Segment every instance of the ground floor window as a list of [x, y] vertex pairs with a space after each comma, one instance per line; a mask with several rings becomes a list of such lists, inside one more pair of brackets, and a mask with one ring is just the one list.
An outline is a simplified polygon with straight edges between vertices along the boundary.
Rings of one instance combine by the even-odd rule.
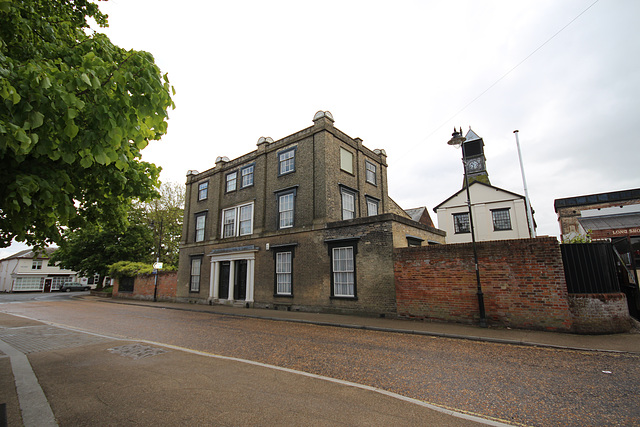
[[334, 242], [329, 244], [329, 254], [331, 258], [331, 296], [338, 298], [357, 298], [356, 267], [357, 241], [351, 239]]
[[200, 283], [201, 271], [202, 257], [193, 257], [191, 259], [190, 282], [190, 292], [200, 292]]
[[292, 295], [292, 251], [283, 251], [275, 253], [276, 261], [276, 295]]
[[42, 291], [44, 283], [43, 278], [39, 277], [19, 277], [15, 279], [13, 290], [16, 291]]

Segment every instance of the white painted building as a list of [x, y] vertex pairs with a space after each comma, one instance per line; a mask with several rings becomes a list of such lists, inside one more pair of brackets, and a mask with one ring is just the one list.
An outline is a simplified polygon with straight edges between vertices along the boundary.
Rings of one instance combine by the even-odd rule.
[[[491, 185], [486, 167], [486, 159], [484, 153], [484, 141], [470, 128], [462, 145], [463, 155], [466, 159], [466, 167], [469, 183], [469, 190], [472, 209], [472, 216], [476, 241], [519, 239], [532, 237], [527, 217], [526, 200], [524, 196]], [[463, 177], [463, 188], [434, 208], [438, 221], [438, 228], [447, 232], [446, 243], [466, 243], [472, 241], [467, 199], [466, 184]]]
[[78, 281], [78, 277], [76, 272], [59, 268], [49, 263], [49, 255], [55, 251], [55, 248], [46, 248], [44, 253], [36, 254], [30, 249], [19, 252], [9, 257], [0, 260], [0, 292], [34, 291], [47, 292], [58, 290], [63, 283]]
[[[472, 211], [476, 241], [502, 240], [527, 238], [531, 237], [529, 229], [526, 210], [525, 197], [475, 180], [469, 187], [471, 197]], [[438, 227], [447, 232], [446, 243], [466, 243], [471, 241], [466, 189], [464, 188], [433, 209], [437, 213]]]

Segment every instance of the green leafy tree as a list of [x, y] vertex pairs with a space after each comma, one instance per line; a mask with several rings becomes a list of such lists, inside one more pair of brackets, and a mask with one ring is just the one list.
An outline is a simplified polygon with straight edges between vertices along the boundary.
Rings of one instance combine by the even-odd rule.
[[185, 188], [184, 184], [174, 183], [162, 183], [159, 190], [160, 197], [149, 202], [136, 204], [136, 208], [140, 210], [141, 214], [144, 218], [138, 221], [145, 221], [152, 227], [154, 234], [154, 251], [155, 255], [164, 265], [164, 269], [178, 266], [179, 250], [179, 246], [182, 230], [184, 210]]
[[36, 246], [61, 242], [62, 230], [96, 225], [123, 226], [132, 200], [150, 201], [156, 196], [160, 169], [152, 164], [141, 161], [141, 151], [150, 141], [160, 139], [167, 129], [168, 109], [174, 106], [171, 96], [173, 89], [155, 64], [153, 56], [146, 52], [123, 49], [115, 45], [103, 34], [91, 32], [87, 19], [92, 18], [101, 26], [107, 26], [107, 16], [100, 12], [97, 5], [88, 0], [0, 0], [0, 247], [9, 246], [13, 238]]
[[119, 228], [101, 228], [95, 225], [90, 225], [76, 231], [66, 231], [64, 240], [59, 248], [51, 257], [53, 262], [62, 267], [76, 271], [87, 278], [97, 274], [103, 277], [109, 274], [109, 266], [121, 261], [127, 261], [151, 264], [153, 260], [153, 230], [145, 224], [132, 223], [123, 229]]

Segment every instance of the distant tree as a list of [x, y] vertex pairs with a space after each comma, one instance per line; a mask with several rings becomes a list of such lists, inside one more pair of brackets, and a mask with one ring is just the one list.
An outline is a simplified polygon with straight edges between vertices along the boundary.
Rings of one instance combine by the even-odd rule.
[[79, 230], [67, 230], [62, 241], [53, 256], [53, 261], [64, 267], [78, 272], [87, 277], [95, 274], [108, 275], [111, 265], [119, 263], [142, 263], [150, 265], [154, 263], [157, 257], [158, 244], [161, 243], [160, 259], [165, 265], [164, 270], [177, 269], [179, 245], [182, 229], [184, 202], [184, 187], [174, 182], [160, 185], [160, 198], [144, 203], [140, 202], [131, 207], [128, 214], [128, 224], [124, 227], [103, 227], [91, 224]]
[[140, 262], [149, 264], [153, 263], [153, 231], [146, 224], [132, 223], [124, 228], [101, 228], [95, 225], [90, 225], [80, 230], [66, 232], [58, 250], [52, 256], [52, 261], [61, 267], [73, 270], [86, 277], [90, 277], [97, 273], [102, 277], [109, 274], [109, 266], [120, 261]]
[[[154, 246], [153, 250], [156, 257], [167, 266], [178, 267], [179, 245], [182, 231], [185, 195], [185, 186], [182, 184], [171, 182], [169, 183], [163, 183], [160, 187], [160, 198], [148, 202], [136, 204], [136, 209], [140, 210], [144, 220], [152, 227], [154, 235]], [[160, 247], [160, 251], [158, 254], [158, 247]]]
[[112, 44], [105, 35], [89, 30], [88, 18], [92, 18], [102, 27], [107, 26], [107, 18], [91, 0], [0, 0], [0, 247], [8, 247], [13, 239], [37, 246], [52, 242], [61, 243], [62, 230], [82, 229], [83, 234], [96, 230], [97, 224], [108, 228], [124, 226], [132, 200], [150, 201], [156, 196], [160, 169], [152, 164], [141, 161], [141, 151], [150, 141], [160, 139], [167, 129], [168, 109], [174, 106], [167, 75], [162, 75], [151, 54], [142, 51], [126, 50]]

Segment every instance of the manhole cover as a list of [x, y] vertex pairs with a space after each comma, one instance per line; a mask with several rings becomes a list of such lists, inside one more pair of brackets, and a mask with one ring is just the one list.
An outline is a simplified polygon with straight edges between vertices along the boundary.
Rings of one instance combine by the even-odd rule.
[[156, 347], [140, 344], [131, 344], [112, 348], [108, 349], [111, 353], [118, 354], [122, 356], [129, 357], [133, 359], [139, 359], [158, 355], [163, 354], [168, 352], [168, 350], [162, 348]]

